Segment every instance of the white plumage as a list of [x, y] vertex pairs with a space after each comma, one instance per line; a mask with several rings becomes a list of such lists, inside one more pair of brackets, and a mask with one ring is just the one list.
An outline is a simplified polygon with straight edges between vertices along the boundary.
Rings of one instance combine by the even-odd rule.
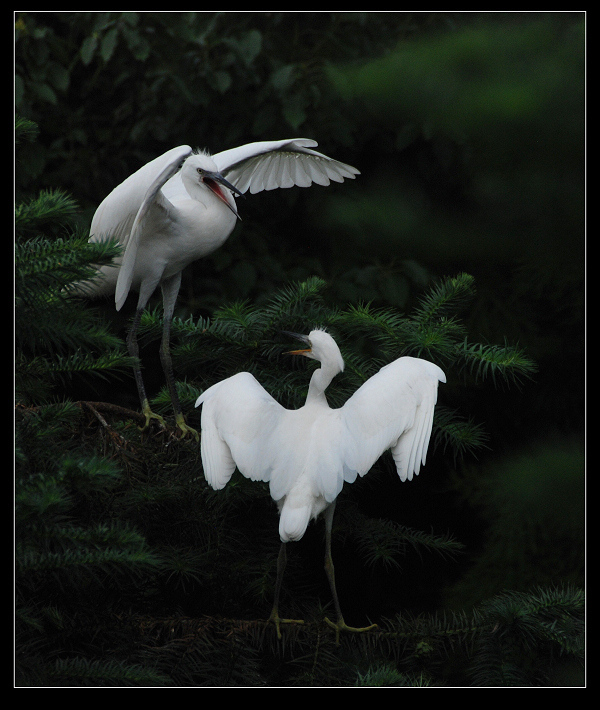
[[210, 387], [197, 400], [196, 407], [203, 403], [201, 452], [205, 478], [217, 490], [224, 487], [237, 467], [243, 475], [253, 480], [269, 482], [271, 496], [280, 506], [280, 536], [283, 542], [301, 539], [309, 522], [337, 498], [345, 482], [351, 483], [368, 472], [386, 450], [392, 450], [399, 477], [402, 481], [411, 480], [425, 463], [431, 431], [439, 381], [445, 382], [444, 374], [438, 366], [421, 359], [402, 357], [383, 368], [360, 387], [340, 409], [329, 408], [324, 391], [333, 377], [343, 370], [343, 361], [336, 343], [326, 331], [314, 330], [308, 337], [311, 347], [305, 354], [321, 361], [321, 368], [313, 373], [305, 406], [296, 410], [288, 410], [281, 405], [247, 372], [241, 372]]
[[[183, 432], [198, 434], [184, 423], [172, 376], [169, 351], [170, 326], [181, 281], [181, 273], [189, 264], [212, 253], [225, 242], [233, 230], [238, 216], [234, 195], [297, 186], [306, 187], [313, 183], [328, 185], [331, 180], [341, 182], [346, 178], [354, 178], [359, 171], [313, 150], [317, 143], [307, 138], [253, 143], [216, 154], [196, 153], [188, 146], [175, 147], [145, 165], [114, 189], [101, 203], [92, 220], [90, 242], [116, 238], [124, 248], [123, 256], [113, 264], [100, 268], [98, 277], [80, 290], [88, 296], [114, 295], [117, 311], [122, 308], [131, 291], [138, 291], [137, 309], [128, 341], [131, 356], [138, 357], [136, 333], [143, 310], [157, 287], [161, 286], [165, 318], [161, 355], [178, 423]], [[152, 419], [162, 419], [150, 411], [139, 367], [134, 373], [147, 423]]]
[[[221, 489], [228, 483], [236, 467], [245, 476], [253, 480], [269, 482], [271, 496], [277, 503], [280, 511], [279, 532], [282, 543], [301, 539], [311, 519], [326, 511], [327, 550], [326, 565], [338, 616], [336, 629], [347, 628], [339, 609], [330, 554], [331, 523], [335, 501], [343, 486], [366, 474], [385, 451], [391, 449], [401, 481], [411, 480], [425, 463], [431, 432], [439, 382], [445, 382], [445, 375], [437, 365], [419, 358], [402, 357], [384, 367], [360, 387], [341, 408], [331, 409], [324, 393], [331, 380], [344, 368], [342, 356], [333, 338], [323, 330], [314, 330], [307, 336], [299, 336], [309, 345], [308, 349], [294, 352], [320, 361], [321, 365], [312, 375], [305, 405], [298, 410], [289, 410], [280, 405], [249, 372], [241, 372], [210, 387], [197, 399], [196, 406], [202, 405], [201, 428], [201, 451], [204, 474], [211, 488]], [[276, 598], [272, 618], [279, 623]]]
[[213, 155], [195, 152], [187, 145], [172, 149], [145, 165], [114, 189], [101, 203], [92, 220], [90, 241], [99, 241], [115, 236], [125, 248], [122, 263], [102, 268], [103, 277], [97, 281], [96, 291], [97, 295], [115, 292], [117, 310], [121, 309], [131, 289], [140, 292], [138, 306], [144, 306], [160, 282], [183, 270], [188, 264], [213, 252], [225, 242], [235, 226], [237, 210], [231, 187], [239, 194], [297, 186], [306, 187], [314, 183], [325, 186], [358, 175], [357, 169], [312, 150], [318, 144], [309, 138], [251, 143]]
[[312, 149], [318, 145], [316, 141], [308, 139], [295, 139], [272, 142], [257, 142], [222, 152], [213, 157], [222, 174], [244, 194], [247, 190], [252, 194], [265, 190], [272, 190], [280, 187], [285, 188], [294, 186], [307, 187], [314, 183], [327, 187], [331, 181], [342, 183], [345, 178], [353, 179], [359, 172], [356, 168], [334, 160]]

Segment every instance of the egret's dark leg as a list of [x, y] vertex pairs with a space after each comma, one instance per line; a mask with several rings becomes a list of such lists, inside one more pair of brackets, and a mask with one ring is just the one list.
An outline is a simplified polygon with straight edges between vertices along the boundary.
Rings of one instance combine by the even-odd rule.
[[324, 564], [325, 570], [329, 583], [333, 599], [336, 615], [338, 622], [344, 623], [336, 588], [335, 577], [335, 572], [331, 552], [331, 538], [332, 524], [335, 507], [335, 501], [325, 511], [326, 540], [325, 545], [325, 560]]
[[137, 332], [144, 309], [143, 307], [138, 307], [129, 330], [126, 341], [129, 355], [136, 360], [133, 369], [136, 383], [143, 413], [146, 420], [143, 430], [148, 427], [152, 419], [156, 420], [164, 427], [166, 426], [163, 418], [159, 415], [152, 412], [146, 393], [141, 371], [139, 353], [139, 348], [137, 340]]
[[279, 552], [277, 562], [277, 573], [275, 589], [274, 602], [269, 621], [272, 621], [276, 625], [278, 639], [281, 639], [280, 623], [293, 623], [304, 624], [303, 620], [285, 619], [279, 617], [279, 602], [280, 594], [284, 572], [286, 566], [287, 558], [286, 543], [282, 542]]
[[355, 632], [361, 632], [376, 628], [376, 624], [361, 628], [351, 627], [346, 624], [343, 617], [340, 606], [336, 588], [334, 567], [331, 552], [331, 537], [332, 525], [335, 508], [335, 501], [325, 511], [326, 538], [325, 569], [333, 598], [337, 619], [335, 623], [326, 618], [325, 620], [336, 632], [336, 642], [339, 642], [339, 634], [340, 630]]
[[163, 331], [160, 349], [160, 358], [174, 410], [177, 425], [181, 430], [183, 435], [191, 434], [198, 442], [199, 438], [198, 432], [186, 424], [176, 387], [170, 351], [170, 341], [171, 327], [175, 306], [181, 283], [181, 272], [161, 283], [161, 287], [163, 298], [163, 308], [164, 312]]

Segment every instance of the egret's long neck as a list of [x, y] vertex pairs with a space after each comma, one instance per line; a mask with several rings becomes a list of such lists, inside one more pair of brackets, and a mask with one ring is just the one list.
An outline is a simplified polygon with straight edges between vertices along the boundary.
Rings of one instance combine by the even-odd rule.
[[306, 403], [319, 401], [320, 400], [326, 403], [325, 391], [333, 379], [341, 370], [337, 363], [328, 362], [321, 362], [321, 368], [314, 371], [310, 381]]
[[202, 203], [206, 208], [209, 204], [212, 196], [208, 188], [198, 183], [197, 181], [189, 179], [188, 175], [182, 175], [182, 181], [187, 192], [191, 198]]

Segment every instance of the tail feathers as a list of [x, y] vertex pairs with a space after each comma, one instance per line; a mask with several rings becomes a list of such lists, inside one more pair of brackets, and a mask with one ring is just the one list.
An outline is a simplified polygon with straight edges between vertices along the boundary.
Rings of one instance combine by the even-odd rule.
[[295, 541], [300, 540], [303, 536], [306, 530], [311, 517], [311, 506], [293, 507], [284, 504], [280, 514], [279, 531], [280, 537], [282, 542]]

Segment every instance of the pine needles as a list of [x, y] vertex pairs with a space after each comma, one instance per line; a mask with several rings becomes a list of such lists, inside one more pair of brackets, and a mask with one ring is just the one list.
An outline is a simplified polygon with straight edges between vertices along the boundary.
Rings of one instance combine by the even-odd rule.
[[286, 626], [283, 638], [278, 640], [274, 628], [265, 621], [222, 618], [132, 618], [129, 622], [143, 641], [143, 650], [135, 661], [155, 668], [177, 685], [215, 686], [386, 687], [538, 687], [552, 684], [565, 664], [581, 664], [583, 659], [583, 594], [569, 587], [538, 589], [522, 594], [502, 593], [468, 613], [401, 616], [381, 622], [378, 628], [365, 633], [344, 635], [337, 646], [334, 633], [321, 621]]
[[32, 202], [28, 210], [18, 210], [17, 231], [18, 240], [15, 246], [15, 302], [16, 382], [17, 397], [24, 402], [38, 402], [49, 396], [56, 385], [72, 377], [75, 373], [103, 377], [125, 371], [130, 367], [130, 359], [124, 352], [123, 344], [100, 319], [95, 311], [79, 299], [72, 298], [68, 295], [78, 285], [93, 277], [96, 272], [94, 264], [109, 264], [119, 253], [119, 247], [114, 243], [88, 244], [87, 233], [51, 239], [43, 236], [24, 238], [45, 221], [56, 222], [58, 213], [61, 218], [68, 218], [72, 210], [71, 201], [61, 199], [49, 200], [47, 194]]
[[16, 228], [20, 233], [33, 236], [48, 229], [54, 229], [57, 222], [61, 223], [77, 211], [77, 205], [71, 196], [60, 190], [42, 190], [37, 197], [16, 205], [15, 214], [15, 222]]
[[543, 685], [547, 682], [553, 666], [570, 656], [582, 664], [584, 656], [584, 622], [585, 604], [583, 590], [567, 587], [563, 589], [549, 588], [538, 588], [529, 593], [509, 591], [492, 598], [478, 609], [482, 621], [492, 628], [477, 637], [471, 674], [473, 684], [480, 686], [514, 686]]

